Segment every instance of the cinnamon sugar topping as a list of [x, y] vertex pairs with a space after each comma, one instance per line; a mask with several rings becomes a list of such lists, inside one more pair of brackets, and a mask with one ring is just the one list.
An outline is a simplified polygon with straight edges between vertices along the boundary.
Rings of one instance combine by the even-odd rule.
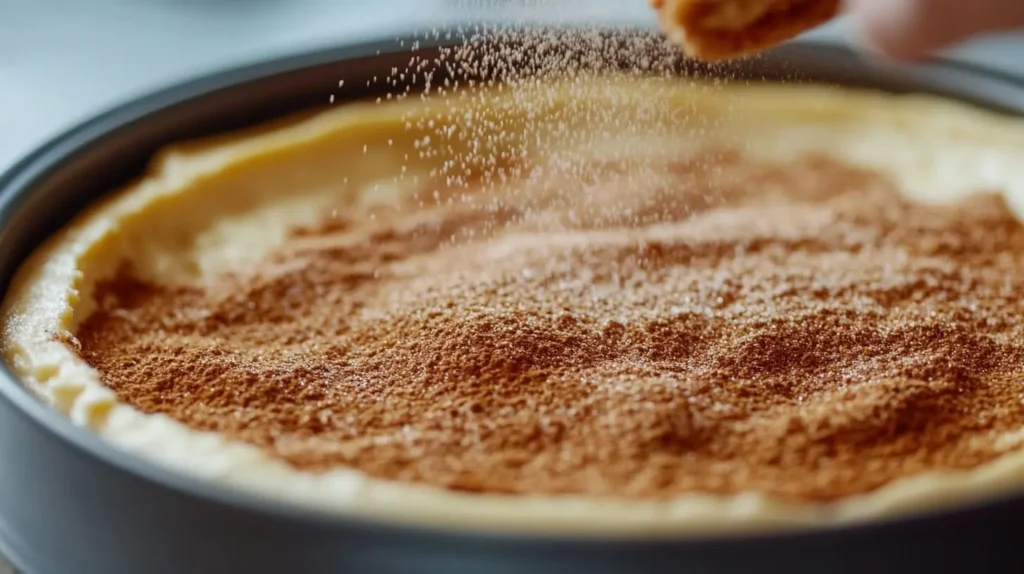
[[774, 166], [728, 153], [716, 153], [639, 169], [629, 163], [589, 165], [590, 181], [541, 175], [476, 192], [426, 188], [407, 203], [370, 213], [348, 210], [318, 229], [301, 231], [257, 267], [200, 287], [173, 289], [141, 283], [125, 273], [99, 289], [100, 308], [78, 331], [81, 353], [124, 402], [264, 448], [300, 468], [317, 471], [345, 465], [377, 477], [471, 491], [663, 498], [694, 491], [726, 494], [750, 490], [796, 499], [831, 500], [875, 489], [895, 479], [934, 469], [969, 469], [1020, 447], [1024, 434], [1024, 301], [1024, 229], [997, 195], [980, 194], [958, 206], [926, 206], [905, 201], [885, 178], [817, 157]]

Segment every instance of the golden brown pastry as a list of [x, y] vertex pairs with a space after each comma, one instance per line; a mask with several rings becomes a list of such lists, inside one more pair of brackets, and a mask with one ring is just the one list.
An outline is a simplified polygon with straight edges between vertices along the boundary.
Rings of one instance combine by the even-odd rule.
[[658, 10], [662, 28], [673, 41], [680, 43], [689, 55], [699, 60], [712, 61], [736, 58], [763, 50], [790, 39], [835, 17], [839, 10], [840, 0], [650, 0], [653, 7]]

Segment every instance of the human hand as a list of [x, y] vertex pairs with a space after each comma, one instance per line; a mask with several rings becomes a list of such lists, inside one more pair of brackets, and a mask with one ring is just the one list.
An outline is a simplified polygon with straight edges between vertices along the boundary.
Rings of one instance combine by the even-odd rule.
[[859, 36], [868, 46], [886, 56], [901, 59], [914, 59], [978, 35], [1024, 27], [1024, 0], [846, 0], [846, 9]]

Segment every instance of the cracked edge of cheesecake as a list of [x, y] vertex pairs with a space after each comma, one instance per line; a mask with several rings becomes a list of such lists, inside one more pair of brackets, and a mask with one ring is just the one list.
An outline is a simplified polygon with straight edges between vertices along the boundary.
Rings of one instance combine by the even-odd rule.
[[[373, 479], [355, 470], [340, 468], [323, 473], [302, 472], [254, 446], [190, 428], [163, 415], [148, 415], [121, 401], [73, 350], [75, 327], [95, 308], [91, 290], [127, 259], [143, 265], [143, 271], [154, 276], [213, 273], [238, 256], [254, 256], [284, 240], [290, 230], [317, 221], [325, 206], [341, 198], [358, 202], [402, 163], [401, 155], [415, 149], [416, 135], [406, 130], [407, 117], [426, 106], [418, 101], [387, 105], [351, 104], [293, 123], [222, 137], [205, 144], [173, 146], [155, 160], [146, 176], [86, 210], [34, 252], [19, 271], [0, 310], [2, 356], [33, 392], [73, 421], [121, 449], [184, 474], [320, 511], [440, 527], [482, 528], [491, 530], [629, 536], [769, 530], [864, 521], [991, 496], [1024, 485], [1024, 451], [1008, 455], [969, 471], [925, 473], [895, 481], [875, 491], [830, 503], [787, 501], [753, 492], [724, 496], [690, 493], [665, 501], [459, 493], [435, 487]], [[644, 89], [633, 79], [611, 79], [586, 94], [564, 91], [545, 99], [549, 110], [582, 97], [621, 104], [637, 96], [686, 114], [722, 119], [714, 130], [678, 130], [678, 143], [710, 144], [712, 138], [725, 137], [752, 157], [781, 158], [829, 149], [844, 162], [889, 173], [914, 199], [942, 201], [983, 188], [1005, 188], [1010, 206], [1024, 213], [1024, 167], [1015, 156], [1024, 146], [1024, 121], [932, 98], [819, 87], [761, 85], [704, 90], [681, 80], [667, 88]], [[174, 249], [214, 253], [214, 258], [166, 257]], [[246, 252], [231, 252], [229, 239], [245, 231]], [[323, 160], [361, 154], [359, 163]], [[368, 140], [381, 149], [379, 155], [365, 152]], [[432, 159], [412, 167], [429, 171]], [[343, 173], [353, 185], [337, 187]], [[1024, 441], [1023, 431], [1005, 440]], [[204, 210], [193, 209], [201, 196]]]
[[780, 44], [831, 20], [839, 14], [841, 0], [650, 0], [651, 7], [658, 11], [661, 28], [670, 40], [682, 46], [685, 52], [693, 58], [710, 62], [734, 59], [755, 54]]

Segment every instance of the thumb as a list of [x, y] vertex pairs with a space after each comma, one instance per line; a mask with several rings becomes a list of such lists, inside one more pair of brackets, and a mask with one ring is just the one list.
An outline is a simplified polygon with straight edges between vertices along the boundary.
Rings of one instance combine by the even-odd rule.
[[846, 0], [846, 8], [857, 34], [862, 42], [885, 55], [902, 59], [914, 59], [982, 33], [1002, 31], [1024, 25], [1024, 3], [1019, 0]]

